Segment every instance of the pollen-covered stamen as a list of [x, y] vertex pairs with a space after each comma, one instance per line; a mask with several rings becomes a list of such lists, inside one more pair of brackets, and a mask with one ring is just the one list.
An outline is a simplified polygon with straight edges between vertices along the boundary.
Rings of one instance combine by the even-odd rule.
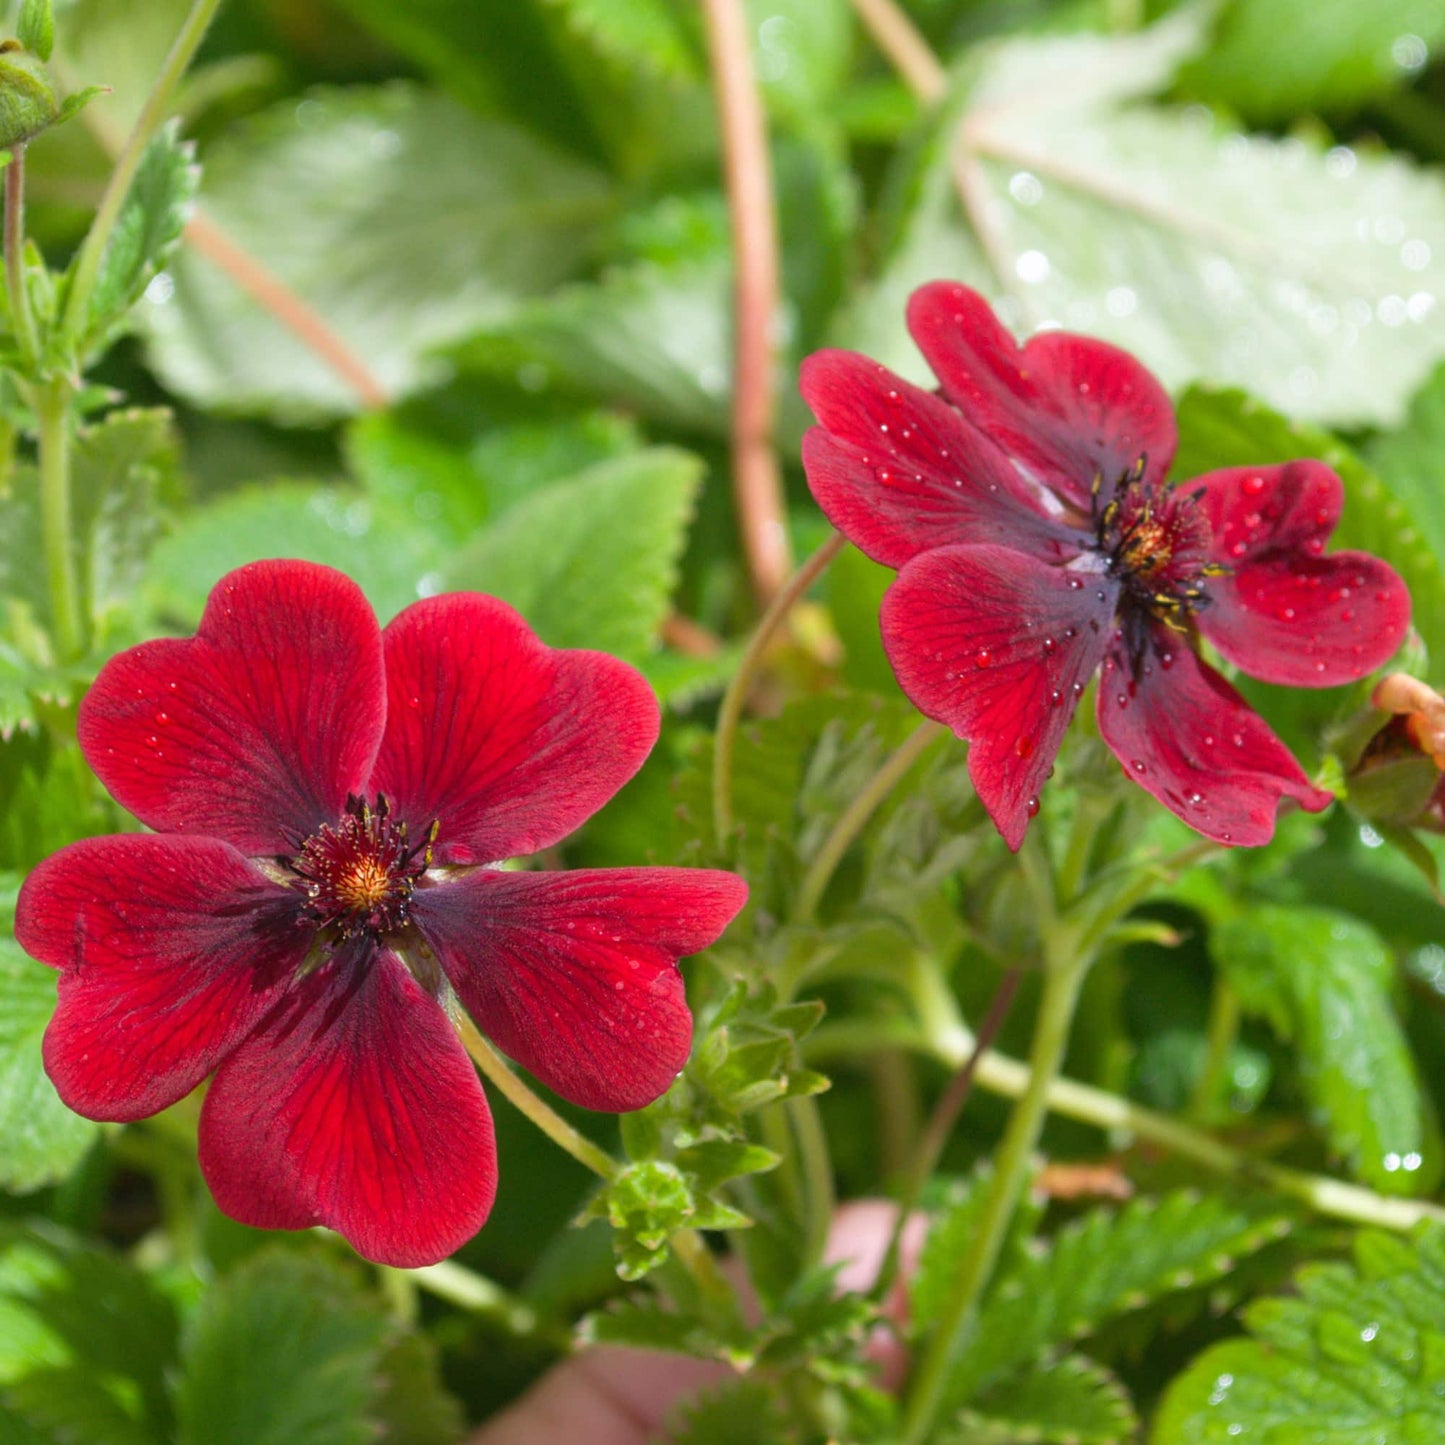
[[345, 813], [336, 825], [325, 824], [305, 841], [289, 867], [308, 898], [302, 917], [316, 928], [333, 930], [340, 939], [364, 933], [380, 936], [395, 933], [407, 923], [411, 896], [417, 881], [430, 865], [438, 825], [434, 822], [421, 842], [409, 845], [406, 822], [393, 822], [387, 799], [379, 795], [374, 808], [357, 796], [348, 797]]

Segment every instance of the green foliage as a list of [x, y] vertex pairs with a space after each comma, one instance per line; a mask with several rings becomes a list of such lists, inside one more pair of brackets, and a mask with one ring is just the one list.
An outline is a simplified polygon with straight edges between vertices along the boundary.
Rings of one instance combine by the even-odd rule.
[[54, 24], [51, 0], [22, 0], [16, 33], [21, 45], [38, 56], [41, 61], [49, 61], [54, 43]]
[[1241, 1437], [1267, 1445], [1354, 1445], [1370, 1440], [1426, 1445], [1445, 1433], [1445, 1336], [1439, 1323], [1445, 1311], [1445, 1231], [1431, 1224], [1408, 1241], [1368, 1230], [1355, 1241], [1353, 1263], [1312, 1264], [1299, 1272], [1293, 1297], [1257, 1301], [1244, 1311], [1251, 1337], [1217, 1344], [1205, 1351], [1169, 1388], [1152, 1432], [1153, 1445], [1224, 1445]]
[[[1438, 367], [1414, 398], [1403, 425], [1372, 440], [1364, 450], [1369, 463], [1408, 512], [1409, 518], [1438, 558], [1445, 559], [1445, 366]], [[1426, 609], [1439, 603], [1434, 595], [1426, 595], [1424, 607], [1417, 607], [1417, 625], [1434, 621]]]
[[[950, 143], [947, 119], [925, 159], [926, 173], [906, 187], [909, 201], [879, 284], [864, 304], [851, 309], [838, 339], [931, 386], [902, 325], [902, 298], [913, 286], [943, 275], [983, 287], [1023, 330], [1055, 323], [1105, 337], [1133, 351], [1173, 388], [1200, 378], [1244, 387], [1295, 416], [1343, 423], [1392, 422], [1445, 347], [1445, 332], [1431, 322], [1433, 297], [1445, 293], [1445, 255], [1422, 242], [1445, 227], [1445, 184], [1402, 159], [1361, 148], [1327, 150], [1312, 139], [1248, 137], [1199, 115], [1136, 104], [1166, 84], [1176, 65], [1198, 50], [1197, 11], [1183, 7], [1149, 30], [1122, 36], [1077, 35], [1013, 40], [979, 56], [958, 81], [958, 148]], [[952, 190], [958, 165], [967, 179], [970, 235], [959, 226]], [[1356, 230], [1360, 216], [1372, 217], [1380, 232]]]
[[1333, 1152], [1347, 1159], [1357, 1176], [1384, 1192], [1412, 1194], [1430, 1188], [1441, 1169], [1439, 1136], [1425, 1105], [1411, 1053], [1391, 1000], [1395, 971], [1391, 953], [1371, 927], [1348, 915], [1320, 908], [1256, 905], [1221, 924], [1211, 936], [1211, 950], [1247, 1010], [1264, 1015], [1281, 1037], [1294, 1042], [1299, 1054], [1301, 1083], [1314, 1115], [1321, 1121]]
[[680, 1418], [667, 1437], [677, 1445], [737, 1445], [741, 1440], [753, 1445], [787, 1445], [791, 1438], [778, 1406], [775, 1391], [762, 1381], [741, 1381], [706, 1392], [680, 1412]]
[[177, 1389], [178, 1445], [359, 1445], [384, 1437], [431, 1445], [453, 1436], [457, 1421], [441, 1390], [424, 1344], [399, 1344], [399, 1332], [374, 1300], [360, 1291], [349, 1274], [320, 1257], [273, 1250], [255, 1256], [211, 1289], [188, 1328], [181, 1352], [184, 1374]]
[[446, 587], [478, 589], [512, 602], [551, 645], [595, 647], [638, 663], [653, 649], [676, 583], [677, 569], [702, 474], [701, 461], [685, 452], [658, 448], [600, 464], [575, 479], [552, 486], [515, 505], [448, 563], [443, 574]]
[[[150, 298], [142, 311], [154, 364], [170, 386], [197, 403], [297, 420], [343, 415], [360, 409], [358, 392], [315, 349], [310, 312], [366, 368], [385, 393], [400, 396], [435, 375], [426, 353], [508, 314], [520, 300], [554, 285], [574, 271], [613, 202], [603, 177], [502, 120], [478, 118], [415, 86], [398, 83], [372, 90], [323, 91], [257, 118], [236, 138], [207, 152], [204, 214], [230, 245], [224, 256], [213, 244], [210, 259], [187, 249], [171, 266], [175, 292]], [[263, 310], [254, 295], [256, 266], [294, 293], [295, 301]]]
[[1268, 125], [1285, 121], [1296, 112], [1308, 110], [1349, 111], [1408, 82], [1445, 35], [1445, 10], [1428, 0], [1376, 0], [1365, 6], [1349, 0], [1230, 0], [1218, 10], [1209, 44], [1181, 70], [1178, 81], [1187, 92], [1230, 106], [1251, 121]]
[[1134, 1439], [1139, 1423], [1126, 1390], [1111, 1372], [1095, 1362], [1079, 1355], [1067, 1355], [1023, 1370], [958, 1414], [955, 1432], [941, 1436], [946, 1445], [1122, 1445]]
[[983, 1391], [1010, 1379], [1044, 1355], [1085, 1337], [1111, 1318], [1140, 1308], [1162, 1296], [1228, 1275], [1236, 1260], [1290, 1229], [1292, 1221], [1273, 1206], [1181, 1191], [1161, 1198], [1136, 1200], [1117, 1212], [1099, 1208], [1063, 1228], [1042, 1251], [1024, 1256], [996, 1280], [981, 1310], [978, 1326], [951, 1379], [950, 1397], [971, 1402]]

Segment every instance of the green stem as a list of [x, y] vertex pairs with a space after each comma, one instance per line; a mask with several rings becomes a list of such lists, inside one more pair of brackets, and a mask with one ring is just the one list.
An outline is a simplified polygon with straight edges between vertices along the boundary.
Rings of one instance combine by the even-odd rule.
[[13, 327], [24, 363], [33, 367], [38, 354], [38, 344], [25, 281], [24, 262], [24, 171], [26, 143], [20, 142], [11, 147], [11, 159], [5, 171], [4, 238], [3, 244], [5, 277]]
[[493, 1319], [515, 1337], [542, 1339], [564, 1351], [570, 1344], [570, 1335], [561, 1328], [547, 1325], [526, 1301], [510, 1293], [491, 1280], [450, 1259], [406, 1272], [418, 1287], [455, 1306]]
[[973, 1049], [938, 1100], [920, 1142], [910, 1171], [902, 1188], [888, 1246], [871, 1291], [879, 1299], [885, 1298], [896, 1277], [900, 1263], [902, 1238], [908, 1219], [915, 1209], [970, 1094], [980, 1059], [1006, 1021], [1023, 977], [1023, 970], [1015, 966], [1004, 973], [978, 1029]]
[[715, 832], [719, 848], [727, 847], [734, 829], [732, 802], [732, 767], [735, 742], [750, 684], [774, 634], [791, 609], [844, 546], [845, 538], [836, 532], [806, 560], [774, 598], [755, 630], [722, 699], [714, 746], [712, 785]]
[[1231, 1054], [1238, 1036], [1242, 1011], [1238, 993], [1225, 977], [1216, 976], [1212, 992], [1206, 1038], [1205, 1062], [1190, 1101], [1190, 1114], [1201, 1120], [1207, 1118], [1222, 1093], [1228, 1071]]
[[1081, 988], [1091, 959], [1077, 951], [1067, 933], [1046, 934], [1047, 963], [1044, 988], [1030, 1056], [1028, 1085], [1015, 1108], [994, 1162], [995, 1170], [970, 1249], [961, 1264], [950, 1295], [914, 1377], [905, 1407], [902, 1438], [904, 1445], [920, 1445], [929, 1438], [945, 1392], [949, 1370], [974, 1327], [979, 1300], [990, 1279], [1028, 1175], [1030, 1161], [1048, 1111], [1049, 1089], [1061, 1069]]
[[42, 537], [56, 650], [62, 660], [71, 662], [81, 654], [84, 640], [72, 540], [70, 448], [72, 386], [68, 379], [61, 377], [39, 384], [31, 398], [38, 422], [38, 436]]
[[946, 729], [939, 723], [926, 719], [907, 738], [854, 797], [837, 820], [817, 852], [800, 885], [794, 907], [794, 920], [800, 922], [811, 921], [839, 863], [878, 807], [928, 747]]
[[811, 1095], [787, 1100], [787, 1112], [797, 1144], [802, 1169], [803, 1203], [803, 1264], [805, 1269], [813, 1268], [822, 1261], [836, 1201], [830, 1153], [816, 1100]]
[[456, 1025], [464, 1047], [484, 1075], [511, 1103], [556, 1144], [587, 1168], [606, 1180], [614, 1179], [623, 1167], [604, 1150], [583, 1135], [559, 1115], [519, 1078], [511, 1068], [481, 1035], [468, 1017], [462, 1014]]
[[63, 345], [73, 345], [81, 334], [103, 256], [146, 148], [156, 130], [167, 117], [173, 92], [194, 56], [220, 4], [220, 0], [194, 0], [111, 172], [90, 228], [77, 256], [59, 329]]

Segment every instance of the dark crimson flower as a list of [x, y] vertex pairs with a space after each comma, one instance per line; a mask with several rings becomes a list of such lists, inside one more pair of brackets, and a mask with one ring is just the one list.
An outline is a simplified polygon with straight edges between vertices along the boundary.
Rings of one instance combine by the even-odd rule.
[[971, 741], [969, 767], [976, 789], [1010, 847], [1019, 847], [1078, 700], [1097, 671], [1100, 733], [1134, 779], [1203, 835], [1234, 845], [1267, 842], [1282, 796], [1314, 812], [1330, 804], [1268, 727], [1195, 648], [1201, 637], [1245, 673], [1275, 683], [1326, 687], [1362, 678], [1396, 651], [1409, 622], [1409, 596], [1400, 578], [1380, 560], [1354, 551], [1322, 555], [1343, 505], [1340, 479], [1318, 461], [1225, 469], [1173, 486], [1165, 482], [1177, 441], [1172, 407], [1157, 380], [1126, 352], [1093, 339], [1054, 331], [1018, 346], [978, 294], [958, 284], [934, 283], [913, 294], [909, 310], [910, 332], [942, 384], [937, 394], [921, 390], [858, 354], [825, 350], [804, 363], [802, 389], [819, 422], [805, 437], [803, 457], [812, 491], [829, 519], [866, 554], [900, 572], [884, 598], [881, 635], [901, 687], [920, 710]]
[[640, 674], [605, 654], [547, 648], [503, 602], [470, 593], [413, 604], [382, 630], [356, 584], [328, 567], [272, 561], [237, 570], [216, 586], [194, 639], [152, 641], [115, 657], [81, 704], [78, 735], [88, 761], [119, 802], [157, 832], [77, 841], [35, 869], [20, 893], [16, 934], [30, 954], [61, 970], [58, 1009], [45, 1037], [45, 1066], [67, 1104], [93, 1119], [132, 1121], [170, 1106], [215, 1071], [200, 1117], [199, 1162], [219, 1206], [258, 1228], [335, 1227], [371, 1260], [409, 1267], [443, 1258], [481, 1227], [496, 1191], [495, 1150], [487, 1101], [448, 1015], [463, 1007], [500, 1047], [563, 1097], [595, 1110], [634, 1110], [664, 1092], [689, 1053], [691, 1021], [675, 961], [712, 943], [745, 901], [745, 884], [728, 873], [663, 867], [558, 873], [502, 871], [488, 864], [551, 846], [585, 820], [637, 770], [658, 735], [658, 706]]

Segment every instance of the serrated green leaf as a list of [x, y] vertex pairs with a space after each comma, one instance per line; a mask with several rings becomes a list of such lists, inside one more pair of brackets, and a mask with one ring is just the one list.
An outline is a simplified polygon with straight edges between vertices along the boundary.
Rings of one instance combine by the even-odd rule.
[[703, 1393], [683, 1408], [679, 1418], [668, 1432], [668, 1439], [675, 1445], [737, 1445], [745, 1440], [750, 1445], [787, 1445], [793, 1438], [778, 1407], [776, 1390], [763, 1381], [740, 1381]]
[[193, 626], [200, 616], [208, 592], [225, 572], [252, 561], [282, 555], [326, 564], [347, 572], [360, 584], [383, 622], [420, 596], [440, 590], [441, 544], [418, 526], [350, 488], [317, 484], [277, 482], [237, 490], [206, 506], [193, 509], [154, 549], [141, 582], [146, 603], [153, 613], [174, 625]]
[[102, 258], [79, 339], [81, 357], [90, 358], [102, 351], [127, 322], [129, 314], [177, 244], [192, 208], [199, 181], [193, 146], [179, 138], [179, 123], [173, 120], [159, 131], [147, 146]]
[[1430, 653], [1445, 667], [1445, 548], [1432, 552], [1421, 518], [1442, 511], [1438, 496], [1397, 486], [1394, 475], [1373, 471], [1352, 451], [1331, 434], [1290, 420], [1240, 392], [1193, 388], [1181, 400], [1178, 413], [1180, 444], [1173, 475], [1188, 478], [1223, 466], [1260, 465], [1306, 457], [1321, 459], [1338, 472], [1345, 486], [1346, 505], [1330, 546], [1368, 551], [1385, 559], [1400, 573], [1411, 590], [1414, 623]]
[[[965, 86], [955, 145], [940, 137], [933, 168], [871, 301], [851, 314], [839, 337], [923, 384], [934, 385], [904, 330], [900, 298], [915, 285], [944, 276], [979, 285], [1002, 301], [1002, 315], [1025, 332], [1050, 324], [1101, 336], [1131, 350], [1173, 388], [1200, 378], [1244, 387], [1293, 415], [1339, 423], [1387, 423], [1400, 417], [1408, 398], [1445, 349], [1445, 329], [1435, 323], [1436, 298], [1445, 293], [1445, 250], [1429, 243], [1445, 226], [1445, 181], [1393, 154], [1239, 134], [1199, 113], [1141, 105], [1199, 45], [1198, 10], [1182, 6], [1157, 25], [1131, 35], [1015, 39], [980, 56]], [[977, 236], [963, 245], [951, 188], [961, 171]]]
[[375, 1403], [375, 1413], [382, 1426], [381, 1439], [411, 1445], [454, 1445], [462, 1436], [463, 1419], [458, 1400], [440, 1386], [436, 1346], [427, 1335], [417, 1332], [398, 1336], [380, 1359], [381, 1392]]
[[1445, 1338], [1439, 1323], [1445, 1316], [1445, 1230], [1429, 1224], [1414, 1236], [1414, 1246], [1370, 1231], [1357, 1237], [1355, 1265], [1311, 1265], [1298, 1272], [1298, 1298], [1260, 1301], [1246, 1309], [1245, 1318], [1253, 1338], [1228, 1341], [1206, 1350], [1169, 1388], [1153, 1427], [1152, 1445], [1230, 1445], [1241, 1437], [1265, 1445], [1359, 1445], [1365, 1441], [1429, 1445], [1445, 1436]]
[[697, 1321], [666, 1308], [652, 1297], [611, 1302], [606, 1309], [586, 1316], [579, 1327], [580, 1336], [589, 1343], [618, 1345], [636, 1349], [701, 1356], [723, 1353], [724, 1345], [711, 1337]]
[[1391, 952], [1373, 930], [1353, 916], [1318, 908], [1260, 905], [1220, 925], [1211, 936], [1210, 949], [1248, 1011], [1264, 1015], [1280, 1035], [1296, 1044], [1303, 1088], [1334, 1152], [1347, 1159], [1357, 1176], [1384, 1192], [1410, 1194], [1430, 1189], [1441, 1168], [1439, 1135], [1428, 1120], [1410, 1048], [1390, 999], [1395, 973]]
[[1044, 1251], [1025, 1256], [995, 1283], [980, 1313], [978, 1327], [950, 1382], [950, 1397], [964, 1403], [1049, 1351], [1081, 1338], [1109, 1319], [1172, 1292], [1227, 1275], [1236, 1256], [1252, 1251], [1290, 1228], [1290, 1220], [1269, 1204], [1240, 1202], [1183, 1191], [1157, 1199], [1136, 1200], [1118, 1211], [1098, 1208], [1060, 1231]]
[[480, 590], [501, 597], [516, 607], [551, 645], [598, 648], [635, 662], [647, 656], [666, 615], [702, 471], [701, 461], [684, 451], [657, 448], [602, 464], [514, 506], [446, 566], [445, 586]]
[[56, 973], [28, 957], [13, 940], [14, 903], [19, 880], [0, 876], [0, 1186], [22, 1194], [68, 1176], [98, 1136], [98, 1125], [71, 1112], [59, 1099], [44, 1070], [41, 1055], [41, 1037], [55, 1009]]
[[956, 1433], [942, 1436], [947, 1445], [1121, 1445], [1133, 1439], [1139, 1423], [1126, 1390], [1110, 1371], [1083, 1356], [1072, 1355], [1022, 1371], [989, 1391], [955, 1420]]
[[[503, 121], [476, 117], [443, 98], [406, 83], [323, 92], [269, 111], [207, 153], [205, 216], [226, 239], [301, 298], [391, 397], [407, 393], [434, 374], [426, 354], [506, 315], [521, 298], [550, 289], [574, 271], [613, 204], [609, 185], [599, 174]], [[203, 405], [299, 420], [347, 415], [362, 407], [356, 390], [211, 259], [188, 247], [172, 264], [173, 295], [154, 294], [139, 311], [149, 335], [151, 359], [172, 389]]]
[[772, 1170], [781, 1162], [781, 1156], [771, 1149], [743, 1141], [709, 1140], [678, 1151], [675, 1163], [694, 1178], [697, 1188], [704, 1193], [709, 1193], [731, 1179]]
[[1375, 0], [1364, 6], [1350, 0], [1229, 0], [1217, 16], [1209, 45], [1180, 71], [1179, 83], [1188, 93], [1227, 105], [1249, 120], [1266, 124], [1286, 122], [1303, 110], [1350, 111], [1409, 82], [1424, 65], [1431, 51], [1445, 36], [1445, 10], [1434, 0]]
[[182, 1351], [184, 1370], [176, 1391], [179, 1422], [178, 1445], [365, 1445], [379, 1438], [390, 1407], [392, 1421], [419, 1420], [419, 1440], [436, 1439], [435, 1425], [447, 1407], [419, 1401], [417, 1391], [430, 1395], [439, 1389], [433, 1379], [427, 1387], [425, 1358], [397, 1356], [397, 1331], [377, 1300], [358, 1289], [352, 1277], [324, 1259], [271, 1250], [250, 1259], [208, 1290], [186, 1333]]

